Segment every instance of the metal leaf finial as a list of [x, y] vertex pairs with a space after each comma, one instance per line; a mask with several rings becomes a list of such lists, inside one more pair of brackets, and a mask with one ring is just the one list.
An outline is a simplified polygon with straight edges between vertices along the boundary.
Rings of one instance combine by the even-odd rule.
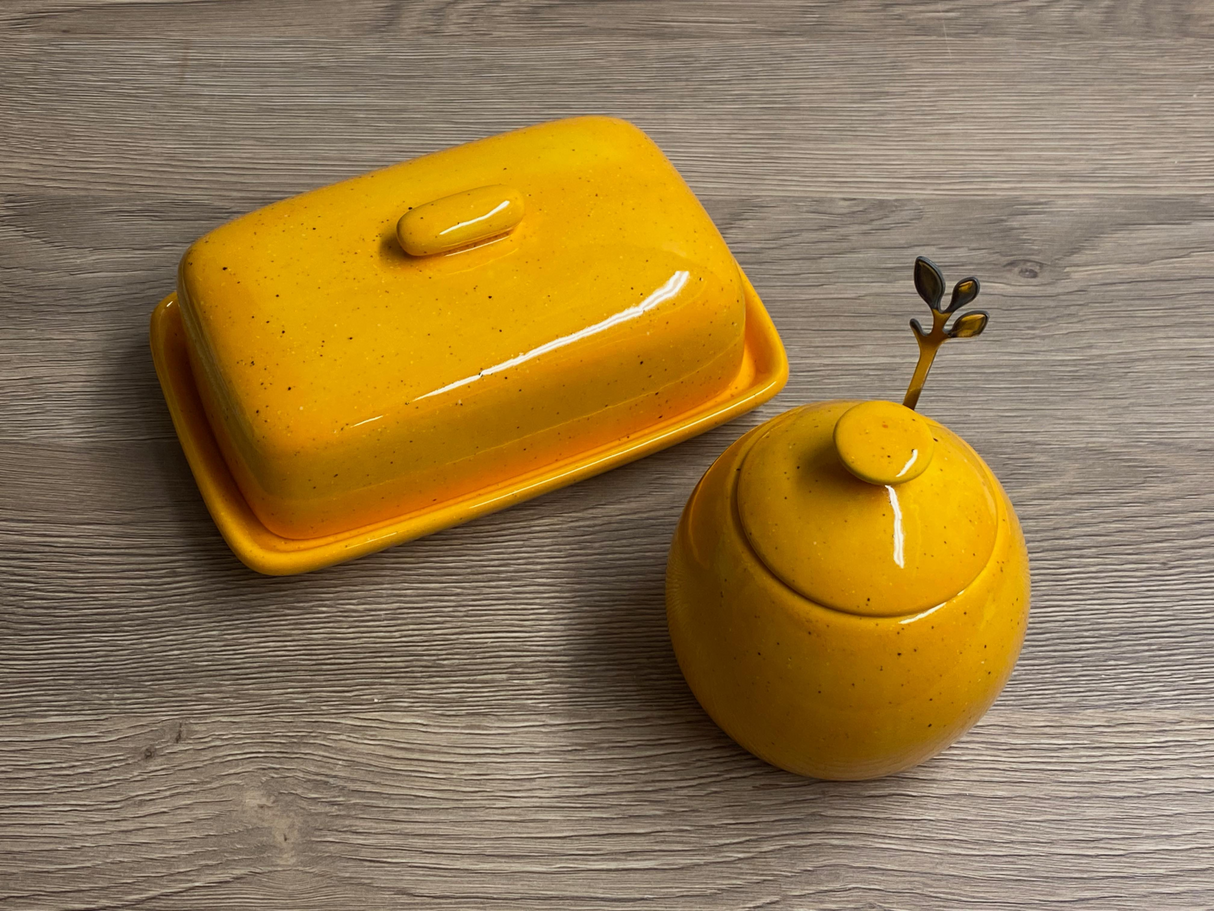
[[942, 273], [932, 261], [920, 255], [915, 261], [914, 276], [916, 290], [932, 311], [933, 323], [930, 331], [925, 331], [917, 319], [911, 319], [910, 324], [919, 346], [919, 358], [904, 400], [904, 405], [912, 410], [916, 407], [925, 381], [939, 347], [949, 338], [972, 338], [981, 334], [988, 324], [989, 316], [984, 310], [971, 311], [958, 316], [951, 327], [946, 329], [951, 314], [972, 302], [980, 292], [980, 285], [976, 277], [969, 277], [956, 282], [947, 308], [941, 308], [945, 284]]

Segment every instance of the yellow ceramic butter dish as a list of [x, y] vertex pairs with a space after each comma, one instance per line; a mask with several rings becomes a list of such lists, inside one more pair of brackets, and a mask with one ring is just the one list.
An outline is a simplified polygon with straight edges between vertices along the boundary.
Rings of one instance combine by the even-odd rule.
[[669, 630], [681, 670], [705, 710], [737, 742], [760, 757], [791, 772], [829, 779], [871, 778], [904, 770], [941, 751], [974, 724], [1003, 689], [1019, 653], [1029, 612], [1029, 566], [1025, 542], [1009, 498], [982, 459], [955, 433], [913, 410], [936, 350], [945, 339], [978, 335], [988, 319], [980, 310], [960, 316], [946, 329], [951, 314], [978, 294], [977, 280], [958, 282], [950, 305], [942, 308], [943, 278], [927, 259], [916, 262], [916, 283], [934, 313], [928, 333], [912, 320], [922, 353], [905, 403], [832, 401], [798, 407], [747, 433], [724, 453], [699, 482], [683, 513], [672, 545], [666, 581]]
[[643, 133], [621, 120], [591, 117], [549, 123], [460, 146], [285, 200], [225, 224], [193, 243], [181, 261], [177, 291], [153, 315], [152, 343], [157, 369], [182, 443], [212, 515], [234, 551], [254, 569], [275, 574], [307, 571], [437, 530], [639, 457], [721, 423], [773, 396], [787, 379], [787, 363], [774, 327], [710, 218], [668, 161]]

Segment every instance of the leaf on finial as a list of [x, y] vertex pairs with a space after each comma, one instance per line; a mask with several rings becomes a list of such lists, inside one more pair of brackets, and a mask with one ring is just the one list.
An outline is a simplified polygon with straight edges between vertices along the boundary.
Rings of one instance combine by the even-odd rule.
[[978, 296], [980, 288], [978, 280], [971, 276], [957, 282], [953, 290], [950, 304], [946, 312], [951, 313], [971, 303]]
[[989, 317], [985, 311], [972, 311], [959, 316], [947, 334], [952, 338], [972, 338], [981, 334], [986, 327]]
[[938, 306], [943, 296], [945, 285], [942, 274], [936, 265], [925, 257], [920, 256], [916, 259], [914, 269], [914, 278], [915, 286], [921, 298], [934, 310], [938, 310]]

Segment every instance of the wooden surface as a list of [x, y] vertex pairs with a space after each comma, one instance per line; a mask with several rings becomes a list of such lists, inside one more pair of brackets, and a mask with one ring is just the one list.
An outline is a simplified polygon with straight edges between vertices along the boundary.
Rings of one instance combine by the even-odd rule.
[[[1214, 905], [1214, 6], [1204, 0], [656, 3], [518, 0], [154, 2], [6, 0], [0, 7], [0, 909], [686, 908], [897, 909], [983, 908], [1204, 909]], [[668, 452], [470, 525], [315, 575], [272, 580], [243, 570], [214, 531], [173, 433], [147, 353], [147, 321], [188, 241], [228, 218], [289, 194], [468, 139], [579, 112], [623, 115], [651, 133], [701, 197], [767, 304], [788, 345], [793, 373], [785, 393], [759, 411]], [[925, 252], [953, 279], [977, 273], [992, 323], [984, 338], [945, 349], [920, 405], [982, 451], [1017, 505], [1033, 555], [1033, 615], [1019, 668], [989, 716], [946, 754], [907, 774], [861, 785], [803, 781], [757, 762], [714, 728], [686, 689], [666, 640], [662, 584], [666, 546], [692, 484], [733, 438], [787, 407], [827, 396], [900, 396], [913, 362], [911, 261]]]

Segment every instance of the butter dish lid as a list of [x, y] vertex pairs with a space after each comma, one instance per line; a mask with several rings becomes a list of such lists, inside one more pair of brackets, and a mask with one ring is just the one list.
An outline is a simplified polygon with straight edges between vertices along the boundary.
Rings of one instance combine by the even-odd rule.
[[899, 404], [876, 402], [824, 402], [794, 410], [755, 443], [742, 465], [737, 487], [737, 508], [743, 531], [757, 556], [784, 583], [813, 602], [848, 613], [878, 618], [916, 613], [944, 603], [965, 589], [987, 564], [993, 550], [998, 525], [996, 500], [988, 472], [970, 447], [943, 426]]
[[460, 146], [277, 203], [221, 227], [197, 242], [183, 259], [179, 289], [187, 328], [222, 379], [231, 407], [259, 433], [288, 448], [308, 447], [418, 402], [461, 398], [460, 390], [520, 368], [529, 355], [591, 335], [624, 323], [617, 315], [637, 305], [647, 309], [690, 292], [722, 298], [741, 313], [742, 279], [727, 247], [692, 194], [660, 155], [638, 169], [636, 152], [653, 146], [637, 128], [609, 118], [580, 118], [542, 125]]

